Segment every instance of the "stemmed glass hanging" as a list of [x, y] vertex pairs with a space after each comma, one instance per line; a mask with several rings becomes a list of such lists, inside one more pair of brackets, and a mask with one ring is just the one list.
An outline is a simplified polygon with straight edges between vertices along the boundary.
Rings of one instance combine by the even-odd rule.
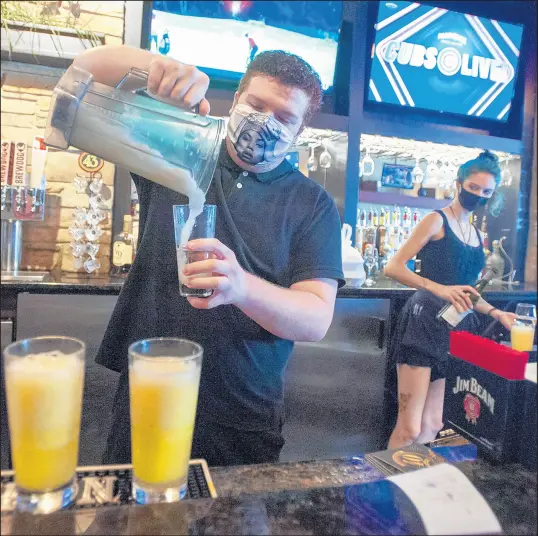
[[321, 154], [319, 158], [319, 164], [321, 168], [326, 169], [331, 168], [332, 158], [328, 150], [328, 140], [324, 138], [323, 142], [324, 150]]
[[449, 158], [445, 158], [441, 161], [440, 172], [440, 186], [445, 187], [443, 188], [448, 188], [452, 181], [452, 177], [450, 175]]
[[372, 176], [374, 172], [375, 167], [374, 160], [371, 158], [370, 153], [370, 147], [366, 147], [365, 150], [366, 154], [362, 162], [363, 162], [363, 176]]
[[312, 144], [310, 145], [311, 153], [310, 151], [310, 156], [307, 162], [307, 169], [310, 171], [316, 171], [317, 169], [317, 161], [315, 155], [315, 146], [316, 145]]
[[448, 165], [447, 174], [448, 178], [449, 176], [449, 185], [453, 185], [454, 181], [457, 179], [458, 169], [458, 168], [455, 163], [454, 160], [450, 160]]
[[501, 173], [501, 186], [511, 186], [513, 180], [513, 176], [508, 166], [508, 163], [510, 159], [511, 158], [507, 157], [504, 162], [504, 164]]
[[86, 189], [88, 185], [88, 180], [84, 177], [79, 177], [79, 175], [75, 176], [73, 180], [75, 187], [77, 193], [85, 193]]
[[428, 158], [428, 164], [426, 172], [426, 183], [431, 186], [439, 184], [439, 169], [434, 158]]
[[419, 164], [420, 160], [418, 156], [415, 157], [416, 163], [415, 161], [415, 166], [412, 171], [412, 179], [414, 184], [418, 184], [421, 183], [424, 177], [424, 173], [422, 169]]

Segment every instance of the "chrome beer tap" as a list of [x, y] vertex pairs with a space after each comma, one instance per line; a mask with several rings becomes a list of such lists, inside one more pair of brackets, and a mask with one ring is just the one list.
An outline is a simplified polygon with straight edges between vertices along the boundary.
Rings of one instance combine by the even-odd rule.
[[1, 211], [5, 211], [6, 209], [7, 188], [7, 187], [8, 186], [2, 186], [1, 189], [1, 206], [0, 204]]
[[23, 209], [25, 205], [25, 200], [23, 199], [22, 192], [23, 188], [21, 187], [17, 187], [15, 191], [16, 192], [15, 199], [15, 210], [17, 213], [24, 212]]

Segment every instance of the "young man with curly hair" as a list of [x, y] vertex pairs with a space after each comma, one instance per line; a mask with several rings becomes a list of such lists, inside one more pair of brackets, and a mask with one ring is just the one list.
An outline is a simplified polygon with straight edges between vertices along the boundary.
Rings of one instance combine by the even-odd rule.
[[[215, 259], [190, 264], [184, 268], [190, 287], [215, 291], [209, 298], [179, 296], [172, 205], [187, 203], [186, 197], [141, 177], [133, 176], [140, 197], [140, 231], [137, 255], [121, 293], [97, 357], [97, 362], [121, 374], [113, 411], [113, 422], [105, 455], [105, 463], [127, 463], [131, 462], [127, 348], [133, 341], [150, 337], [183, 337], [202, 344], [204, 353], [192, 457], [204, 457], [210, 465], [250, 464], [277, 461], [284, 442], [282, 435], [284, 374], [295, 341], [318, 341], [323, 338], [332, 320], [337, 288], [344, 283], [341, 263], [340, 218], [331, 196], [322, 188], [293, 168], [284, 157], [323, 99], [320, 76], [300, 57], [281, 51], [260, 52], [249, 65], [234, 97], [227, 134], [205, 202], [217, 205], [216, 239], [190, 242], [191, 247], [212, 252]], [[133, 66], [149, 72], [148, 89], [151, 94], [188, 109], [198, 105], [201, 116], [211, 111], [205, 96], [210, 79], [194, 67], [138, 49], [122, 46], [104, 46], [84, 52], [74, 63], [92, 73], [97, 81], [114, 87]]]

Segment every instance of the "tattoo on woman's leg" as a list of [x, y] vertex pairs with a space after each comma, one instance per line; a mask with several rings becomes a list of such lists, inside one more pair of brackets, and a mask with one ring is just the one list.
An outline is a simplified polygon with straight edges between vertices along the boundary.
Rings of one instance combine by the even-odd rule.
[[399, 413], [402, 413], [406, 410], [412, 395], [411, 393], [400, 393], [399, 398], [399, 405], [398, 410], [399, 408]]

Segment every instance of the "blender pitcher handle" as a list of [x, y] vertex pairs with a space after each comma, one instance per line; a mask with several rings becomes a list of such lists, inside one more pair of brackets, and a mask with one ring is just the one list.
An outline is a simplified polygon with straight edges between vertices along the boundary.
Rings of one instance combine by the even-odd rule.
[[116, 89], [122, 89], [125, 91], [129, 91], [133, 92], [140, 89], [147, 89], [148, 77], [148, 72], [134, 67], [124, 76], [116, 87]]
[[[131, 92], [139, 92], [145, 96], [163, 102], [177, 106], [177, 104], [162, 98], [151, 96], [147, 89], [149, 73], [146, 71], [133, 67], [121, 80], [115, 88]], [[197, 105], [191, 109], [191, 112], [198, 114], [199, 112], [199, 105]]]

